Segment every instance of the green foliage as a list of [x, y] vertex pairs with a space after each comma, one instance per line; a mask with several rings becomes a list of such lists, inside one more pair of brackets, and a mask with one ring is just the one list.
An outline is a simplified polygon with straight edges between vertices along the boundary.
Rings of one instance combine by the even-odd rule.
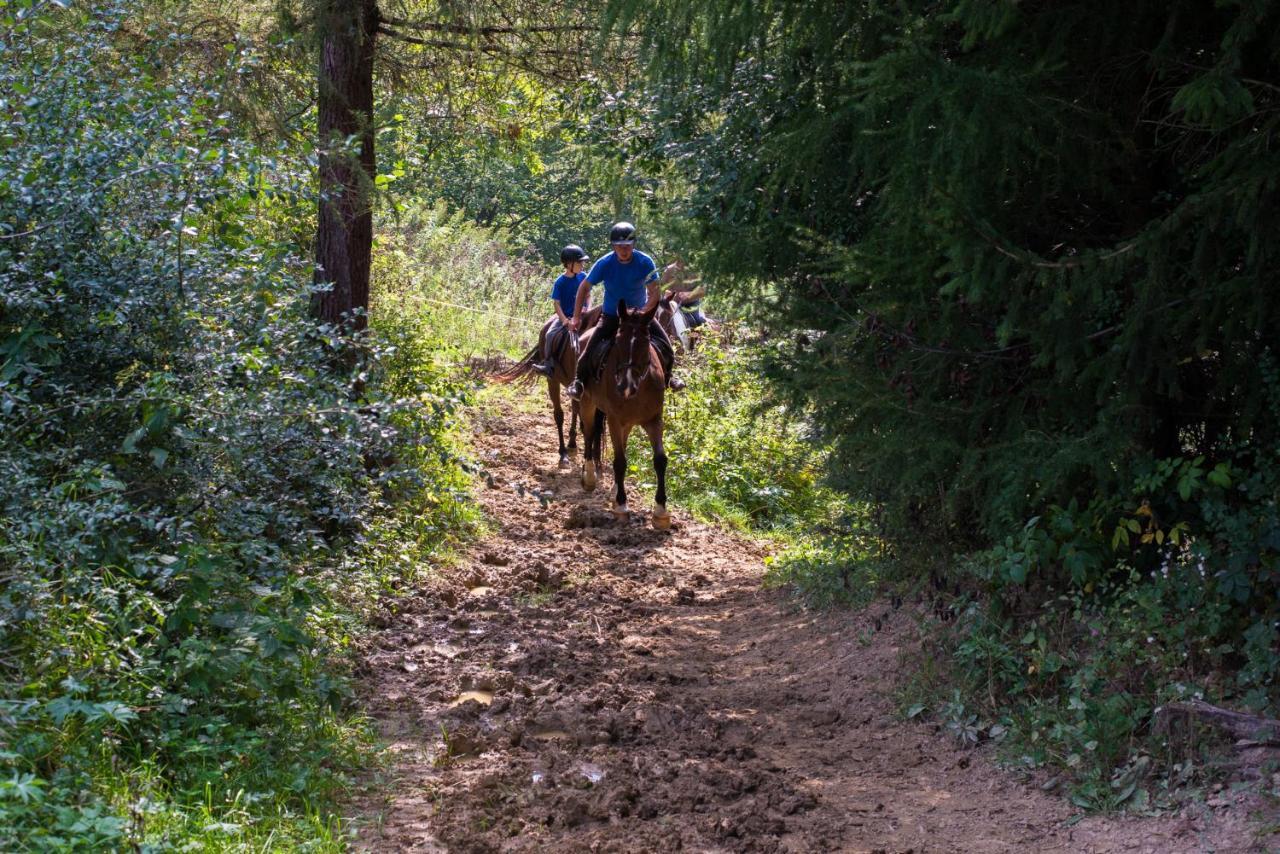
[[1004, 544], [966, 558], [962, 569], [985, 592], [985, 607], [962, 608], [958, 626], [941, 630], [931, 654], [951, 662], [948, 672], [921, 681], [909, 696], [938, 709], [949, 687], [975, 704], [982, 716], [1007, 722], [1010, 754], [1032, 764], [1060, 765], [1073, 783], [1073, 799], [1083, 807], [1104, 808], [1161, 801], [1170, 786], [1195, 781], [1208, 758], [1202, 748], [1154, 730], [1153, 710], [1163, 703], [1195, 696], [1275, 714], [1280, 661], [1275, 574], [1280, 563], [1280, 480], [1273, 451], [1250, 451], [1210, 467], [1202, 458], [1152, 461], [1135, 479], [1130, 496], [1082, 509], [1054, 507]]
[[[822, 450], [807, 433], [809, 425], [804, 415], [767, 402], [752, 364], [749, 350], [723, 347], [713, 333], [706, 334], [695, 354], [680, 356], [681, 369], [694, 377], [685, 392], [669, 395], [664, 421], [666, 450], [674, 468], [667, 487], [674, 500], [713, 517], [732, 521], [743, 527], [763, 531], [824, 523], [833, 517], [840, 499], [821, 484]], [[637, 474], [651, 481], [652, 472], [647, 459], [632, 466]]]
[[753, 302], [769, 325], [795, 332], [777, 336], [769, 372], [795, 401], [809, 403], [833, 444], [833, 469], [846, 489], [886, 507], [885, 523], [894, 536], [920, 537], [922, 522], [940, 541], [998, 539], [1049, 503], [1085, 502], [1123, 487], [1141, 454], [1211, 456], [1244, 435], [1274, 435], [1261, 403], [1275, 297], [1265, 283], [1275, 263], [1263, 237], [1276, 227], [1275, 88], [1261, 82], [1275, 77], [1273, 7], [1149, 3], [1134, 7], [990, 4], [777, 4], [761, 7], [707, 0], [701, 3], [616, 4], [641, 16], [655, 51], [657, 117], [647, 135], [653, 158], [681, 169], [693, 190], [682, 212], [701, 225], [706, 266], [748, 290], [768, 282]]
[[1280, 301], [1272, 284], [1280, 222], [1277, 3], [1016, 4], [1003, 2], [792, 4], [618, 0], [610, 6], [622, 25], [635, 23], [652, 50], [651, 122], [628, 142], [653, 175], [674, 169], [691, 191], [675, 213], [695, 221], [704, 244], [699, 261], [774, 333], [763, 367], [783, 401], [812, 410], [836, 485], [869, 507], [895, 556], [948, 592], [948, 612], [967, 614], [951, 643], [962, 684], [942, 698], [993, 724], [1002, 713], [1038, 759], [1070, 767], [1081, 803], [1109, 807], [1145, 789], [1132, 781], [1134, 752], [1188, 767], [1155, 750], [1150, 713], [1177, 683], [1230, 703], [1274, 710], [1278, 583], [1275, 461], [1280, 415], [1274, 328]]
[[504, 231], [475, 225], [463, 211], [449, 212], [442, 201], [433, 205], [406, 205], [382, 227], [374, 260], [377, 285], [371, 300], [371, 314], [376, 324], [402, 329], [408, 336], [433, 343], [429, 351], [401, 352], [396, 361], [404, 371], [413, 371], [415, 365], [435, 365], [438, 372], [455, 363], [482, 360], [502, 352], [510, 355], [527, 349], [552, 311], [550, 297], [552, 282], [561, 271], [557, 252], [553, 261], [543, 262], [513, 254]]
[[837, 605], [864, 605], [884, 590], [885, 584], [894, 580], [893, 564], [882, 540], [876, 536], [865, 507], [846, 505], [834, 523], [816, 529], [812, 527], [784, 532], [785, 547], [777, 554], [767, 559], [766, 585], [791, 587], [807, 606], [821, 608]]
[[[593, 256], [605, 251], [604, 240], [613, 212], [610, 198], [594, 186], [584, 154], [574, 149], [575, 127], [553, 128], [542, 134], [531, 134], [523, 111], [545, 110], [557, 116], [559, 109], [537, 104], [512, 109], [508, 134], [486, 132], [469, 124], [452, 135], [436, 131], [414, 144], [404, 139], [396, 148], [407, 149], [405, 156], [406, 171], [401, 187], [431, 186], [435, 197], [479, 226], [501, 228], [508, 236], [505, 242], [550, 260], [557, 259], [561, 247], [570, 242], [591, 246]], [[546, 122], [546, 116], [533, 116], [533, 121]]]
[[[97, 8], [16, 2], [7, 9], [0, 85], [0, 303], [0, 591], [0, 847], [9, 850], [110, 850], [137, 847], [341, 847], [341, 826], [330, 810], [354, 768], [367, 759], [369, 736], [351, 710], [340, 655], [357, 620], [358, 592], [388, 587], [470, 521], [451, 424], [460, 390], [439, 372], [395, 361], [396, 347], [424, 346], [401, 330], [387, 329], [387, 340], [346, 341], [306, 316], [311, 268], [289, 239], [306, 228], [315, 208], [304, 157], [254, 146], [222, 107], [219, 81], [169, 64], [188, 38], [146, 20], [132, 3]], [[229, 50], [222, 76], [236, 76], [250, 53]]]

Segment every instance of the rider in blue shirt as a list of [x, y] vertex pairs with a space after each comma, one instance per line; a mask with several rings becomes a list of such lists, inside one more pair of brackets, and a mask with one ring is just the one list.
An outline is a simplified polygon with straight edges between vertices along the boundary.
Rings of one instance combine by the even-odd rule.
[[[599, 259], [580, 285], [570, 328], [576, 330], [580, 325], [584, 307], [592, 285], [604, 283], [602, 315], [587, 352], [579, 358], [576, 380], [567, 390], [571, 398], [579, 399], [587, 380], [590, 368], [601, 351], [613, 338], [619, 326], [618, 303], [623, 299], [629, 310], [647, 311], [657, 303], [659, 295], [659, 276], [654, 260], [645, 253], [634, 250], [636, 231], [634, 225], [620, 221], [611, 228], [610, 237], [613, 251]], [[674, 390], [684, 389], [684, 383], [673, 375], [674, 352], [669, 337], [655, 319], [650, 324], [650, 336], [662, 359], [668, 386]]]
[[561, 250], [561, 260], [566, 271], [556, 279], [552, 287], [551, 297], [556, 315], [544, 337], [544, 362], [534, 365], [535, 370], [548, 376], [553, 375], [558, 354], [565, 343], [561, 337], [570, 332], [570, 320], [574, 315], [576, 298], [580, 284], [586, 277], [582, 267], [591, 259], [583, 249], [575, 244], [569, 244]]

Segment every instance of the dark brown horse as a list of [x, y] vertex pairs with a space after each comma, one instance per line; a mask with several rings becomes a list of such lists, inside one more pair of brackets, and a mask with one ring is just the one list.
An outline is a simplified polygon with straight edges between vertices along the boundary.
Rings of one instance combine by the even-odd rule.
[[[564, 428], [564, 415], [561, 399], [561, 389], [573, 381], [577, 366], [579, 348], [577, 336], [569, 330], [561, 327], [553, 341], [553, 371], [547, 378], [548, 392], [558, 433], [560, 466], [569, 466], [570, 450], [577, 448], [576, 436], [579, 417], [579, 405], [571, 401], [569, 440], [566, 446]], [[493, 381], [504, 383], [533, 380], [541, 375], [534, 366], [543, 361], [546, 350], [546, 343], [555, 319], [551, 318], [543, 325], [536, 345], [519, 361], [511, 367], [490, 377]], [[599, 319], [601, 309], [596, 306], [583, 314], [583, 329], [591, 329]]]
[[[654, 528], [665, 529], [670, 526], [670, 515], [666, 507], [666, 477], [667, 459], [663, 446], [663, 409], [666, 380], [660, 356], [650, 339], [649, 325], [660, 306], [646, 312], [629, 312], [624, 302], [619, 302], [619, 327], [601, 370], [595, 373], [585, 387], [581, 402], [584, 448], [582, 483], [587, 492], [593, 490], [602, 471], [601, 454], [602, 437], [607, 423], [613, 449], [613, 466], [616, 491], [613, 511], [621, 518], [628, 513], [624, 482], [627, 464], [626, 457], [627, 440], [634, 426], [641, 426], [650, 439], [658, 482], [653, 519]], [[583, 340], [584, 352], [588, 342]]]

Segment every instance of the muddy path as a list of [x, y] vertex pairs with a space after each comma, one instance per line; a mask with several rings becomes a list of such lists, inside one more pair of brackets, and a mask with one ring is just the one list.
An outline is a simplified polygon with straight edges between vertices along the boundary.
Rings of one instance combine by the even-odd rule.
[[603, 508], [610, 476], [594, 496], [583, 495], [574, 471], [558, 469], [550, 417], [513, 411], [477, 420], [476, 445], [491, 477], [478, 494], [497, 531], [416, 594], [401, 601], [365, 650], [363, 684], [369, 708], [396, 757], [391, 782], [362, 808], [358, 847], [372, 851], [847, 851], [862, 852], [1151, 851], [1256, 851], [1243, 809], [1205, 807], [1158, 818], [1079, 818], [1067, 802], [994, 767], [983, 752], [962, 751], [927, 724], [902, 722], [889, 698], [902, 646], [911, 643], [913, 619], [884, 605], [862, 613], [811, 614], [798, 611], [782, 592], [761, 589], [763, 552], [753, 543], [692, 520], [676, 506], [672, 531], [656, 532], [638, 515], [620, 525]]

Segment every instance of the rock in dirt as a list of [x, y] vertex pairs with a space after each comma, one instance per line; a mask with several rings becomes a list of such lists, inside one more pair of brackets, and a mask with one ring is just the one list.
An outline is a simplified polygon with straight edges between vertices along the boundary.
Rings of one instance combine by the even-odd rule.
[[604, 527], [613, 524], [614, 518], [612, 514], [606, 511], [596, 509], [584, 504], [579, 504], [572, 507], [565, 521], [565, 528], [570, 530], [597, 527]]
[[622, 638], [621, 643], [622, 648], [637, 655], [650, 655], [652, 652], [649, 639], [639, 635], [627, 635]]
[[445, 737], [445, 743], [447, 755], [454, 758], [482, 753], [484, 744], [476, 731], [468, 727], [454, 730]]

